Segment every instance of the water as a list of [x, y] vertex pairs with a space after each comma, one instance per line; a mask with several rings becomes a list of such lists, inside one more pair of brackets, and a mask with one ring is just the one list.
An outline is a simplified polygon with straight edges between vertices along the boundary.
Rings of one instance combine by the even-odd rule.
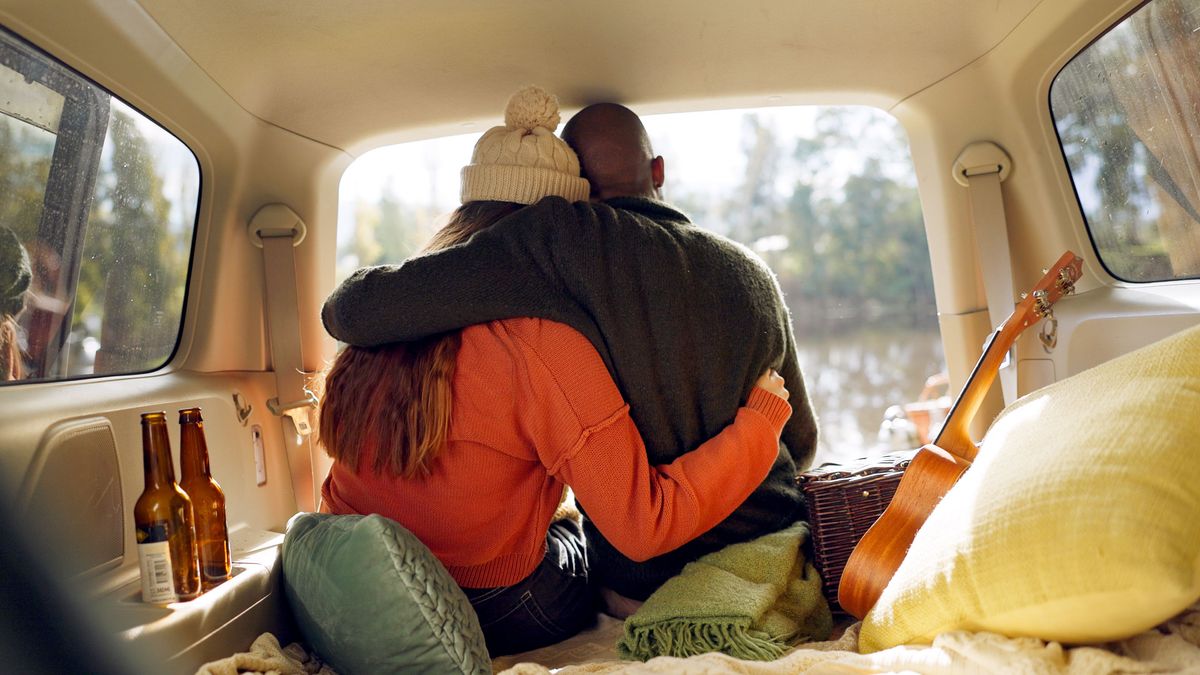
[[797, 335], [799, 360], [810, 400], [818, 417], [819, 443], [814, 466], [827, 461], [846, 461], [895, 449], [878, 438], [886, 408], [917, 400], [928, 377], [945, 370], [945, 357], [936, 318], [903, 321], [904, 325], [882, 322], [859, 326], [824, 335]]

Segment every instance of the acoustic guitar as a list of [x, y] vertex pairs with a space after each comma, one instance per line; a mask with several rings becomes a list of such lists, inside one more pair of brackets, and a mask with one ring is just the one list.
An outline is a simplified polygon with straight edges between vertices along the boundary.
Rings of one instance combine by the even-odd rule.
[[977, 455], [978, 448], [969, 435], [968, 428], [996, 376], [1004, 358], [1022, 331], [1049, 314], [1053, 303], [1072, 290], [1081, 273], [1083, 260], [1068, 250], [1046, 273], [1029, 294], [1024, 294], [1012, 314], [990, 334], [980, 358], [933, 443], [920, 448], [909, 464], [888, 506], [857, 544], [846, 564], [839, 585], [839, 603], [845, 611], [860, 619], [873, 607], [904, 558], [918, 530], [935, 506], [968, 468]]

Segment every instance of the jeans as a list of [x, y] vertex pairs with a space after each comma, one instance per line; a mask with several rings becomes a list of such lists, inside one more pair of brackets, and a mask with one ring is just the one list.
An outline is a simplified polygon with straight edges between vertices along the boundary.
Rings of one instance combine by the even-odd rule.
[[580, 527], [575, 521], [557, 521], [551, 524], [546, 536], [547, 550], [546, 556], [532, 574], [513, 586], [478, 589], [463, 589], [479, 618], [491, 658], [523, 652], [559, 642], [587, 628], [595, 621], [597, 608], [594, 590], [589, 584], [585, 541]]

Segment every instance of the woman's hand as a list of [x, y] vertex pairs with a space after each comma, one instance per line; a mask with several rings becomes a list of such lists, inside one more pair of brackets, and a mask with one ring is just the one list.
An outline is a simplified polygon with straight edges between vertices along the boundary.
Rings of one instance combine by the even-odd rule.
[[768, 368], [755, 383], [756, 386], [765, 390], [785, 400], [789, 399], [789, 392], [785, 386], [784, 380], [775, 370]]

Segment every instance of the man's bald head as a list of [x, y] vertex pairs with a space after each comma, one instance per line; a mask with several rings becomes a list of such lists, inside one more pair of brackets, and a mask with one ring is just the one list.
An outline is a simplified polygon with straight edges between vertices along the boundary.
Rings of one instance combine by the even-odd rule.
[[584, 176], [591, 182], [592, 199], [604, 199], [621, 196], [660, 197], [659, 189], [663, 181], [663, 158], [654, 156], [648, 136], [638, 116], [626, 107], [613, 103], [600, 103], [586, 107], [570, 119], [564, 127], [562, 137], [575, 151], [579, 157]]

